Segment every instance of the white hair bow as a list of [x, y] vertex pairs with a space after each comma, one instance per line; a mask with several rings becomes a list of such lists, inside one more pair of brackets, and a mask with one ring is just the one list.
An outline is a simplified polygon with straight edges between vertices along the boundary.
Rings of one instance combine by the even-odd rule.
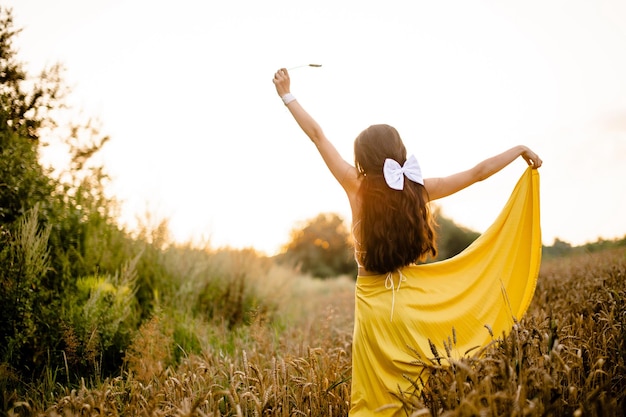
[[424, 185], [420, 166], [414, 155], [411, 155], [402, 166], [395, 160], [388, 158], [384, 161], [383, 171], [384, 177], [387, 184], [390, 188], [397, 190], [402, 190], [404, 186], [404, 176], [405, 176], [412, 181]]

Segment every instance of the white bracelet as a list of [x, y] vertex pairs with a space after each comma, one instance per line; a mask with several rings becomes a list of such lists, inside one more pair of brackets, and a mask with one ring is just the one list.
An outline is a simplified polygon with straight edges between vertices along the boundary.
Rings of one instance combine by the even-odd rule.
[[296, 99], [294, 95], [293, 97], [293, 94], [289, 93], [286, 94], [280, 97], [281, 98], [284, 104], [287, 105], [293, 101], [297, 100]]

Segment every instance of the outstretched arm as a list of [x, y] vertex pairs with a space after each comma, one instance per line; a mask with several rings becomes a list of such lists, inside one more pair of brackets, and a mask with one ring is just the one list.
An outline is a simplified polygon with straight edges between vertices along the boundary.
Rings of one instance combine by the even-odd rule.
[[525, 146], [520, 145], [485, 160], [468, 170], [451, 175], [447, 177], [435, 178], [429, 178], [425, 180], [425, 185], [431, 200], [434, 200], [448, 196], [457, 192], [477, 182], [487, 178], [501, 170], [520, 156], [531, 166], [536, 169], [542, 165], [542, 161], [537, 154]]
[[287, 70], [283, 68], [276, 72], [273, 79], [277, 92], [300, 127], [315, 145], [329, 169], [333, 175], [346, 191], [350, 194], [354, 186], [357, 176], [355, 168], [342, 158], [332, 143], [326, 137], [322, 129], [319, 125], [290, 93], [290, 78]]

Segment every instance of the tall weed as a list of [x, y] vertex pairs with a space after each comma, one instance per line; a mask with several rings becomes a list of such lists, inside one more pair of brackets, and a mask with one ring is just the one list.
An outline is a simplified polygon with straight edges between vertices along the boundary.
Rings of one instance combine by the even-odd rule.
[[49, 254], [47, 245], [51, 227], [40, 227], [37, 206], [21, 219], [15, 231], [2, 236], [4, 243], [0, 252], [0, 278], [0, 307], [2, 311], [2, 320], [0, 326], [0, 354], [3, 364], [19, 364], [24, 367], [32, 367], [44, 360], [46, 353], [45, 348], [47, 339], [46, 318], [52, 313], [49, 309], [49, 294], [41, 283], [49, 269]]
[[64, 336], [64, 350], [67, 366], [77, 375], [85, 375], [86, 371], [93, 372], [97, 376], [101, 376], [103, 362], [110, 369], [113, 362], [119, 362], [119, 350], [126, 348], [137, 325], [135, 310], [136, 265], [138, 258], [136, 258], [115, 275], [97, 274], [78, 279], [76, 283], [76, 294], [67, 298], [62, 318], [66, 325]]

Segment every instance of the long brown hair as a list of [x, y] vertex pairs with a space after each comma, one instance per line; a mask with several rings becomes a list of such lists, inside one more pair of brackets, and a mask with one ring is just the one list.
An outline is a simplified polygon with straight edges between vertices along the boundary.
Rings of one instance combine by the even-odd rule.
[[385, 181], [383, 173], [383, 166], [386, 158], [392, 158], [402, 165], [407, 160], [406, 149], [396, 129], [388, 125], [372, 125], [362, 132], [355, 140], [355, 165], [359, 173], [363, 177], [359, 191], [361, 205], [359, 222], [355, 225], [359, 232], [359, 263], [369, 272], [386, 273], [416, 262], [425, 260], [428, 255], [435, 257], [437, 253], [435, 225], [430, 211], [428, 194], [424, 186], [405, 178], [403, 190], [395, 190], [389, 187]]

